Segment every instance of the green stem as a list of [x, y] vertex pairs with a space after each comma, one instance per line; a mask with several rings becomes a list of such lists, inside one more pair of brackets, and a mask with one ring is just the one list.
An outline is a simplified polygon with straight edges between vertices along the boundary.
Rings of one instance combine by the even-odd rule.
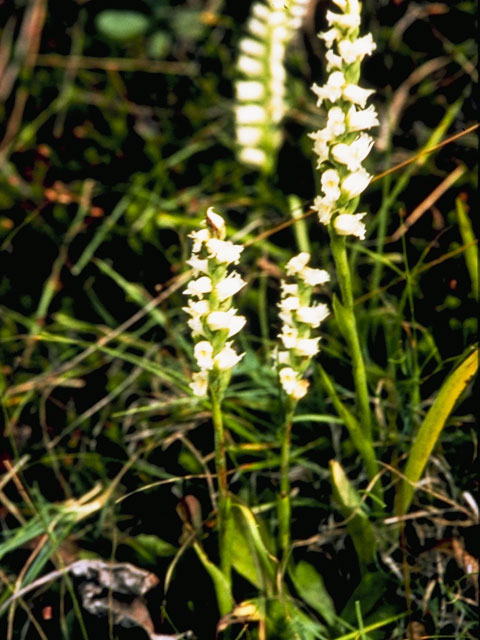
[[221, 396], [215, 388], [211, 388], [210, 392], [211, 398], [212, 414], [212, 418], [214, 429], [215, 451], [215, 463], [218, 487], [218, 522], [220, 566], [223, 573], [228, 584], [231, 585], [231, 566], [232, 562], [229, 542], [227, 534], [231, 503], [228, 491], [226, 454], [225, 449], [225, 438], [221, 408]]
[[282, 555], [282, 561], [285, 562], [289, 552], [290, 546], [291, 513], [290, 492], [290, 485], [288, 476], [289, 472], [292, 424], [295, 407], [295, 403], [289, 400], [286, 411], [284, 427], [282, 436], [280, 470], [280, 495], [278, 505], [279, 533], [279, 544]]
[[365, 365], [359, 339], [354, 310], [354, 305], [351, 278], [346, 249], [346, 241], [344, 236], [339, 236], [332, 228], [330, 231], [331, 247], [336, 266], [337, 276], [342, 298], [343, 310], [343, 320], [341, 328], [350, 349], [352, 360], [352, 370], [355, 386], [355, 390], [360, 422], [364, 434], [371, 443], [371, 414]]

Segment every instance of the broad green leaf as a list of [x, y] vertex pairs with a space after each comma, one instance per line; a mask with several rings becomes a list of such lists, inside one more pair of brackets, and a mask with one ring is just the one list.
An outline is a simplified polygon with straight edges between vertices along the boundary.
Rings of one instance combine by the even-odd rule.
[[367, 516], [363, 510], [360, 496], [348, 479], [340, 463], [335, 460], [330, 460], [330, 467], [334, 494], [338, 502], [341, 513], [347, 520], [347, 528], [354, 544], [360, 566], [363, 572], [367, 564], [374, 560], [376, 548], [376, 542], [373, 528]]
[[431, 454], [437, 442], [443, 428], [456, 402], [478, 369], [478, 349], [475, 349], [451, 374], [443, 384], [434, 402], [420, 427], [411, 447], [404, 472], [404, 477], [399, 486], [395, 501], [395, 512], [397, 516], [403, 515], [408, 511], [415, 489], [415, 485], [420, 479]]
[[325, 587], [322, 577], [311, 564], [305, 561], [300, 561], [294, 568], [290, 570], [290, 576], [297, 591], [303, 600], [323, 617], [330, 627], [334, 624], [336, 617], [335, 607], [332, 600]]
[[231, 593], [230, 587], [228, 582], [221, 570], [209, 560], [204, 550], [198, 542], [194, 542], [193, 546], [202, 564], [210, 576], [212, 580], [217, 598], [218, 605], [220, 613], [223, 616], [227, 615], [233, 609], [234, 603]]
[[231, 529], [232, 543], [232, 562], [235, 570], [250, 582], [267, 593], [271, 593], [274, 585], [275, 575], [274, 557], [269, 552], [260, 532], [261, 526], [258, 520], [248, 507], [237, 502], [232, 502], [231, 516], [233, 521]]
[[112, 39], [120, 41], [129, 40], [143, 34], [148, 28], [149, 24], [149, 20], [147, 16], [136, 11], [125, 10], [109, 9], [100, 12], [97, 16], [95, 22], [97, 28], [101, 34]]
[[466, 206], [460, 195], [456, 200], [456, 209], [460, 233], [464, 244], [469, 246], [465, 250], [465, 259], [468, 271], [470, 276], [474, 298], [478, 301], [479, 293], [479, 278], [478, 249], [474, 240], [476, 240], [471, 221], [468, 215]]

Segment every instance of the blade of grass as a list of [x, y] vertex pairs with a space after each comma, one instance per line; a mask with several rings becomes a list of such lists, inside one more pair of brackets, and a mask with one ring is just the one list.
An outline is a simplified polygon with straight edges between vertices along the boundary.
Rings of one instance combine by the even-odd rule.
[[407, 513], [409, 507], [415, 491], [415, 486], [422, 474], [444, 426], [455, 404], [467, 385], [478, 369], [478, 349], [475, 349], [451, 374], [444, 382], [435, 400], [418, 431], [409, 453], [404, 473], [405, 478], [400, 483], [395, 500], [395, 513], [398, 517]]
[[478, 253], [474, 243], [475, 237], [472, 225], [467, 212], [467, 208], [463, 199], [460, 195], [456, 200], [456, 209], [460, 233], [464, 244], [469, 246], [465, 250], [465, 260], [470, 276], [474, 298], [478, 301], [479, 295], [479, 274]]

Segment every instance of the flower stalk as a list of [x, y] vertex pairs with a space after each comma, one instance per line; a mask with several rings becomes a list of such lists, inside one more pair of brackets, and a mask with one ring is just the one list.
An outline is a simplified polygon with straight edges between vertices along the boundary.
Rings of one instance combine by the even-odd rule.
[[243, 247], [226, 240], [226, 226], [222, 217], [209, 207], [203, 228], [190, 234], [193, 241], [192, 254], [188, 262], [192, 268], [194, 276], [183, 293], [190, 297], [184, 311], [190, 316], [188, 322], [194, 342], [194, 357], [199, 368], [192, 376], [191, 389], [198, 397], [210, 396], [215, 448], [215, 464], [218, 487], [218, 521], [220, 564], [227, 583], [231, 585], [231, 554], [227, 535], [230, 516], [230, 497], [228, 492], [225, 435], [221, 405], [233, 369], [244, 356], [234, 351], [232, 338], [245, 326], [245, 317], [238, 315], [232, 304], [233, 297], [246, 284], [237, 271], [231, 269], [231, 265], [238, 263]]
[[326, 122], [324, 128], [309, 135], [314, 141], [314, 152], [318, 158], [317, 167], [320, 171], [321, 194], [315, 198], [313, 207], [318, 213], [319, 222], [328, 228], [342, 302], [334, 299], [334, 311], [341, 330], [347, 343], [351, 356], [357, 406], [363, 435], [371, 442], [372, 424], [366, 370], [355, 317], [351, 276], [346, 247], [346, 236], [352, 235], [363, 240], [366, 234], [365, 212], [356, 213], [360, 194], [365, 190], [372, 178], [361, 165], [372, 148], [374, 140], [365, 131], [380, 124], [374, 106], [367, 106], [367, 101], [373, 91], [358, 86], [361, 63], [364, 57], [371, 54], [376, 47], [371, 34], [359, 37], [360, 15], [360, 3], [356, 0], [333, 0], [342, 13], [328, 11], [326, 16], [330, 29], [318, 36], [325, 42], [328, 77], [324, 86], [313, 84], [312, 89], [317, 98], [317, 105], [326, 109]]
[[307, 394], [309, 383], [305, 378], [311, 359], [319, 352], [319, 337], [312, 337], [312, 329], [317, 329], [330, 313], [326, 304], [311, 304], [313, 288], [329, 281], [329, 275], [326, 271], [309, 267], [310, 253], [302, 252], [287, 263], [286, 272], [290, 281], [281, 281], [281, 296], [279, 304], [279, 316], [282, 321], [282, 329], [279, 336], [283, 347], [276, 354], [280, 383], [285, 395], [285, 417], [281, 437], [280, 494], [278, 502], [279, 542], [283, 561], [286, 562], [290, 549], [291, 511], [289, 474], [292, 422], [298, 401]]

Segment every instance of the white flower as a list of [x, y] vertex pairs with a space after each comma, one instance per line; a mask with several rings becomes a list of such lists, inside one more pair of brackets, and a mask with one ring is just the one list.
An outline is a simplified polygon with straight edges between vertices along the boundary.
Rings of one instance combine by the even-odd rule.
[[347, 0], [333, 0], [333, 1], [344, 13], [347, 9]]
[[209, 239], [210, 235], [208, 229], [199, 229], [201, 230], [191, 232], [189, 235], [193, 240], [192, 253], [194, 254], [199, 253], [204, 243]]
[[338, 14], [331, 11], [326, 11], [326, 19], [329, 26], [336, 26], [340, 27], [344, 29], [354, 29], [360, 27], [360, 15], [357, 13], [350, 13]]
[[192, 267], [193, 271], [197, 273], [208, 273], [208, 261], [206, 258], [205, 260], [197, 258], [196, 256], [192, 256], [189, 260], [186, 261], [187, 264]]
[[191, 331], [193, 337], [200, 336], [206, 337], [201, 317], [197, 316], [193, 316], [187, 320], [187, 324]]
[[264, 56], [266, 51], [265, 45], [258, 41], [250, 38], [243, 38], [239, 44], [239, 48], [243, 53], [255, 58]]
[[265, 23], [255, 18], [250, 18], [247, 23], [247, 29], [249, 33], [263, 40], [268, 34], [268, 29]]
[[297, 381], [297, 374], [295, 370], [290, 367], [285, 367], [280, 370], [279, 375], [280, 381], [282, 386], [286, 392], [290, 395], [290, 393], [294, 387]]
[[330, 109], [328, 113], [327, 126], [326, 128], [331, 132], [333, 138], [342, 135], [345, 131], [345, 115], [342, 109], [337, 106], [335, 106]]
[[282, 340], [283, 344], [286, 349], [292, 349], [296, 346], [298, 339], [298, 332], [296, 328], [285, 325], [282, 328], [282, 333], [278, 334], [278, 337]]
[[321, 338], [299, 338], [296, 343], [294, 348], [297, 354], [306, 357], [310, 358], [317, 354], [319, 350], [318, 343]]
[[239, 159], [244, 163], [249, 165], [256, 166], [260, 167], [265, 166], [268, 160], [266, 153], [262, 150], [254, 147], [245, 147], [240, 150], [239, 155]]
[[263, 66], [261, 62], [256, 59], [246, 55], [240, 55], [237, 62], [238, 69], [244, 73], [248, 76], [261, 76], [263, 72]]
[[313, 149], [314, 153], [319, 157], [318, 166], [320, 166], [324, 161], [328, 159], [329, 151], [328, 142], [330, 139], [330, 131], [327, 129], [322, 129], [315, 132], [309, 133], [308, 136], [314, 140], [314, 144]]
[[333, 42], [341, 38], [342, 36], [341, 32], [337, 28], [333, 27], [327, 31], [318, 34], [318, 37], [325, 41], [325, 45], [329, 50], [333, 46]]
[[301, 380], [297, 380], [293, 386], [289, 394], [293, 399], [298, 400], [305, 396], [308, 390], [309, 386], [309, 382], [303, 379]]
[[334, 205], [331, 201], [321, 196], [317, 196], [314, 200], [312, 207], [313, 210], [318, 212], [318, 219], [321, 224], [328, 225], [335, 210]]
[[280, 284], [281, 288], [282, 291], [285, 296], [291, 295], [292, 296], [298, 296], [298, 285], [296, 284], [289, 284], [282, 280]]
[[212, 356], [213, 352], [213, 347], [210, 342], [204, 340], [197, 343], [194, 348], [194, 356], [200, 369], [207, 370], [211, 369], [213, 366], [213, 360]]
[[[271, 45], [270, 52], [270, 63], [274, 66], [282, 63], [285, 51], [285, 47], [283, 43], [277, 41], [273, 41]], [[282, 66], [283, 69], [283, 63]]]
[[300, 275], [305, 284], [312, 286], [323, 284], [329, 281], [330, 277], [327, 271], [323, 270], [306, 267]]
[[267, 21], [269, 21], [268, 20], [270, 16], [270, 12], [268, 8], [263, 4], [259, 2], [255, 2], [252, 7], [252, 11], [253, 15], [262, 20]]
[[331, 202], [335, 202], [339, 199], [340, 195], [340, 187], [339, 189], [340, 178], [338, 172], [334, 169], [327, 169], [322, 175], [321, 180], [321, 184], [324, 195], [326, 200]]
[[188, 300], [188, 307], [183, 307], [182, 309], [191, 316], [195, 318], [204, 316], [208, 313], [210, 309], [208, 300], [202, 300], [196, 301]]
[[331, 152], [334, 159], [338, 162], [347, 166], [348, 170], [352, 172], [360, 169], [362, 161], [364, 160], [369, 153], [373, 145], [374, 141], [369, 135], [362, 133], [352, 143], [348, 144], [341, 143], [333, 146]]
[[189, 385], [195, 395], [199, 397], [203, 397], [207, 395], [208, 387], [208, 373], [205, 369], [201, 371], [192, 373], [192, 381]]
[[320, 304], [315, 306], [310, 307], [306, 306], [298, 308], [295, 314], [297, 320], [314, 328], [317, 328], [323, 320], [327, 318], [329, 314], [329, 310], [327, 304]]
[[246, 283], [237, 272], [233, 272], [228, 276], [221, 281], [216, 285], [216, 289], [218, 296], [219, 301], [221, 302], [231, 297], [237, 293]]
[[262, 83], [257, 81], [252, 80], [250, 81], [238, 81], [235, 86], [236, 94], [238, 100], [247, 102], [254, 101], [262, 99], [264, 92], [264, 87]]
[[364, 108], [367, 100], [374, 92], [373, 90], [364, 89], [356, 85], [352, 84], [347, 84], [343, 89], [342, 96], [347, 100], [352, 103], [357, 104], [362, 108]]
[[281, 310], [289, 312], [289, 311], [293, 311], [300, 308], [300, 299], [295, 296], [290, 296], [282, 299], [279, 305]]
[[290, 367], [284, 367], [279, 371], [279, 376], [281, 385], [287, 394], [297, 400], [298, 400], [306, 394], [309, 384], [306, 380], [298, 380], [296, 372]]
[[290, 352], [288, 351], [278, 351], [277, 349], [275, 356], [276, 361], [280, 364], [288, 364], [290, 360]]
[[271, 35], [273, 40], [277, 40], [280, 41], [285, 42], [287, 41], [289, 37], [289, 33], [285, 26], [283, 25], [275, 25], [271, 30]]
[[330, 49], [326, 51], [325, 57], [327, 61], [327, 70], [339, 69], [343, 66], [343, 62], [341, 57], [335, 54], [333, 50]]
[[348, 64], [352, 64], [363, 59], [367, 55], [371, 55], [375, 49], [376, 45], [373, 40], [371, 32], [366, 35], [353, 41], [347, 40], [343, 40], [338, 43], [338, 48], [341, 58]]
[[214, 357], [214, 366], [220, 370], [225, 370], [233, 368], [239, 361], [243, 358], [244, 354], [237, 354], [235, 350], [230, 346], [230, 343], [226, 343], [228, 344]]
[[216, 235], [221, 237], [225, 235], [226, 227], [224, 219], [218, 214], [214, 211], [213, 207], [208, 207], [206, 214], [206, 219], [207, 225]]
[[345, 78], [342, 72], [338, 71], [335, 71], [328, 77], [327, 84], [322, 87], [314, 83], [311, 88], [317, 97], [317, 105], [319, 108], [324, 100], [328, 100], [333, 103], [339, 100], [342, 95], [342, 90], [345, 85]]
[[334, 219], [333, 226], [339, 235], [353, 235], [362, 240], [365, 238], [366, 228], [364, 224], [361, 220], [365, 217], [366, 213], [361, 213], [359, 214], [340, 214]]
[[380, 125], [374, 105], [370, 105], [367, 109], [357, 111], [354, 105], [352, 105], [347, 114], [347, 125], [349, 131], [358, 131]]
[[219, 262], [228, 264], [232, 263], [237, 264], [239, 261], [241, 252], [243, 251], [243, 246], [234, 244], [230, 241], [221, 240], [216, 238], [210, 238], [206, 243], [207, 250], [211, 258], [213, 258]]
[[302, 271], [310, 260], [310, 254], [307, 252], [302, 252], [290, 259], [286, 266], [286, 273], [291, 276], [302, 272]]
[[252, 124], [265, 123], [267, 119], [267, 115], [265, 109], [259, 105], [251, 104], [246, 105], [236, 106], [236, 119], [237, 123], [243, 125]]
[[230, 309], [227, 311], [212, 311], [207, 317], [206, 321], [209, 328], [213, 331], [224, 330], [228, 330], [228, 338], [238, 333], [244, 326], [246, 322], [245, 317], [236, 315], [236, 309]]
[[251, 126], [239, 126], [236, 131], [237, 141], [241, 146], [246, 147], [253, 147], [259, 142], [262, 137], [262, 131], [260, 128]]
[[350, 199], [354, 198], [364, 191], [368, 185], [372, 177], [365, 170], [362, 169], [350, 174], [343, 180], [342, 185], [342, 190]]
[[187, 295], [192, 295], [190, 296], [200, 297], [207, 293], [211, 292], [212, 288], [212, 284], [210, 279], [208, 276], [204, 276], [198, 279], [190, 281], [189, 284], [182, 294]]

